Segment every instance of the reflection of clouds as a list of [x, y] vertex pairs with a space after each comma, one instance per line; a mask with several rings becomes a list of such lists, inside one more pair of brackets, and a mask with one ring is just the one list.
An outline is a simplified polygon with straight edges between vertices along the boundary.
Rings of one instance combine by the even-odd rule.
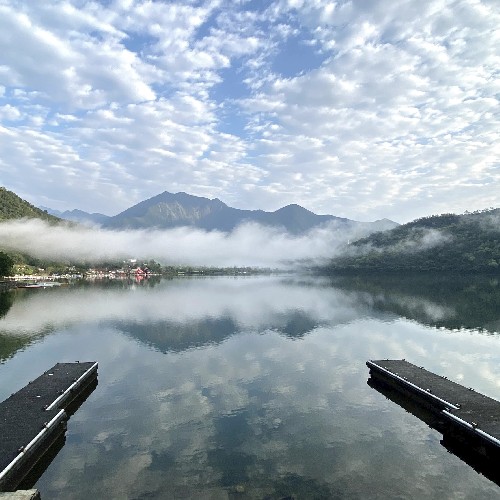
[[428, 320], [433, 322], [438, 321], [452, 317], [456, 314], [453, 308], [437, 304], [429, 300], [418, 297], [413, 297], [403, 296], [401, 297], [392, 297], [391, 299], [397, 304], [405, 308], [412, 313], [422, 313]]
[[451, 307], [439, 304], [429, 299], [420, 297], [415, 295], [407, 295], [402, 293], [380, 292], [378, 293], [358, 293], [359, 299], [373, 307], [381, 304], [396, 307], [402, 310], [411, 317], [417, 316], [428, 322], [436, 322], [452, 318], [456, 315], [455, 309]]

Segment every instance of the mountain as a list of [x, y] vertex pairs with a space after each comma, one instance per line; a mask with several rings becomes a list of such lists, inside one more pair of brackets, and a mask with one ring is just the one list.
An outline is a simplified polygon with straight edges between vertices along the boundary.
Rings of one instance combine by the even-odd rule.
[[272, 212], [260, 210], [243, 210], [230, 207], [217, 198], [211, 199], [191, 195], [183, 192], [175, 193], [164, 192], [141, 202], [112, 217], [97, 213], [89, 213], [79, 210], [60, 212], [46, 208], [47, 212], [64, 219], [86, 224], [97, 224], [110, 229], [136, 229], [153, 228], [164, 229], [187, 226], [211, 231], [216, 230], [224, 232], [230, 232], [242, 223], [252, 222], [267, 226], [283, 229], [292, 234], [302, 234], [315, 227], [334, 222], [338, 226], [358, 230], [362, 234], [394, 228], [398, 224], [387, 219], [371, 222], [359, 222], [330, 215], [318, 215], [296, 204], [289, 205]]
[[97, 213], [88, 213], [84, 211], [76, 209], [72, 210], [67, 210], [63, 212], [45, 207], [39, 207], [48, 213], [57, 217], [63, 219], [80, 223], [86, 225], [104, 225], [110, 217], [103, 214]]
[[[320, 225], [333, 222], [350, 227], [359, 223], [351, 220], [330, 215], [318, 215], [296, 204], [289, 205], [272, 212], [268, 212], [261, 210], [243, 210], [230, 207], [217, 198], [211, 199], [189, 195], [183, 192], [175, 193], [165, 192], [139, 203], [115, 216], [108, 219], [103, 223], [104, 227], [116, 229], [135, 228], [170, 228], [184, 226], [189, 226], [207, 230], [214, 230], [229, 232], [239, 225], [245, 222], [253, 222], [268, 226], [284, 229], [293, 234], [300, 234]], [[377, 228], [383, 226], [393, 228], [397, 223], [386, 220], [377, 222]]]
[[0, 221], [4, 220], [24, 218], [37, 218], [52, 222], [58, 222], [60, 219], [32, 205], [28, 202], [19, 197], [19, 196], [3, 187], [0, 187]]
[[323, 271], [330, 273], [359, 273], [450, 272], [500, 274], [500, 209], [490, 209], [461, 215], [445, 214], [421, 218], [388, 231], [378, 232], [354, 242], [346, 247], [342, 255], [333, 259]]

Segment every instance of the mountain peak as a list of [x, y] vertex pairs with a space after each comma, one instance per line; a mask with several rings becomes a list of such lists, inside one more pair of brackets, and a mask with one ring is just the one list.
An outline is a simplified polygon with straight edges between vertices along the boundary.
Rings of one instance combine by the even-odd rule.
[[315, 214], [307, 209], [297, 204], [289, 204], [275, 211], [274, 213], [302, 213]]
[[144, 204], [150, 205], [150, 204], [158, 202], [164, 202], [168, 203], [175, 202], [192, 205], [201, 205], [213, 203], [213, 204], [226, 206], [221, 200], [217, 198], [211, 199], [204, 197], [194, 195], [181, 191], [176, 193], [172, 193], [168, 191], [164, 191], [164, 192], [160, 194], [148, 199], [141, 202], [134, 206], [138, 206]]

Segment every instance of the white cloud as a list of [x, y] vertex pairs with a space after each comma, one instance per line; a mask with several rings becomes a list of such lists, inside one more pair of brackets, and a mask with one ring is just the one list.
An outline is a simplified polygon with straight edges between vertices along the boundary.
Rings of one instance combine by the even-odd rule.
[[9, 104], [7, 104], [3, 106], [0, 106], [0, 121], [16, 121], [20, 119], [22, 115], [20, 111], [15, 107]]
[[[148, 84], [149, 73], [154, 70], [143, 63], [135, 53], [127, 50], [112, 36], [102, 38], [73, 30], [80, 20], [80, 11], [67, 5], [62, 10], [62, 16], [49, 4], [49, 12], [27, 9], [28, 13], [6, 6], [0, 7], [0, 45], [4, 47], [3, 54], [3, 62], [9, 69], [6, 83], [13, 87], [24, 87], [39, 90], [45, 99], [69, 108], [83, 108], [101, 106], [113, 100], [141, 101], [154, 99], [155, 95]], [[54, 26], [49, 16], [43, 16], [51, 13], [60, 23]], [[101, 25], [97, 21], [89, 28], [100, 29]], [[71, 24], [74, 15], [78, 19]], [[36, 18], [41, 14], [41, 19]]]

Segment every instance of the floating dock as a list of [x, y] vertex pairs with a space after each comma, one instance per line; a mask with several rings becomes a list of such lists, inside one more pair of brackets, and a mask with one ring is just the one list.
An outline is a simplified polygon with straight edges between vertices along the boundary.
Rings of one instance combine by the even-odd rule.
[[[435, 374], [404, 360], [379, 360], [366, 362], [370, 370], [369, 384], [443, 434], [442, 444], [448, 449], [457, 449], [456, 455], [469, 455], [469, 451], [477, 456], [473, 458], [461, 458], [465, 461], [480, 465], [483, 469], [490, 470], [492, 465], [498, 470], [498, 461], [500, 457], [500, 402], [486, 396], [443, 377]], [[493, 480], [498, 483], [498, 475], [494, 476]]]
[[97, 362], [77, 362], [75, 363], [58, 363], [39, 377], [0, 404], [0, 424], [1, 428], [0, 443], [0, 491], [14, 491], [40, 460], [54, 445], [60, 449], [60, 443], [66, 429], [66, 423], [69, 417], [83, 400], [97, 385]]

